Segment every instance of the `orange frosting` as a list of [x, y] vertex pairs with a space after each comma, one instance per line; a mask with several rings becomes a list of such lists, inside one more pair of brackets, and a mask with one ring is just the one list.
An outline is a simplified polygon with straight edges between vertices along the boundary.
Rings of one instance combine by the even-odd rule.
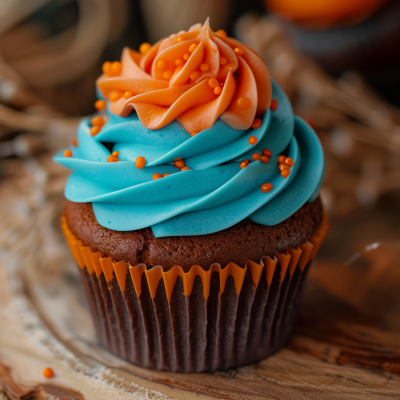
[[[182, 31], [158, 42], [140, 53], [127, 48], [123, 50], [121, 62], [122, 67], [119, 75], [104, 73], [97, 81], [98, 88], [105, 97], [111, 101], [110, 112], [120, 116], [127, 116], [135, 108], [141, 123], [149, 129], [161, 129], [177, 119], [188, 133], [197, 132], [210, 128], [219, 117], [232, 128], [244, 130], [250, 128], [256, 116], [263, 114], [269, 108], [271, 101], [271, 83], [268, 70], [258, 55], [251, 49], [233, 39], [212, 31], [207, 20], [203, 25], [197, 24], [191, 27], [188, 32]], [[127, 92], [132, 96], [127, 98]]]

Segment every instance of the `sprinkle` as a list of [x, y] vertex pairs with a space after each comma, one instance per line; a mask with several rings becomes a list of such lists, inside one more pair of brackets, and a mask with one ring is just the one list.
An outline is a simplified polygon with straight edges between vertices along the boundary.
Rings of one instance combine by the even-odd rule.
[[281, 172], [281, 174], [283, 178], [287, 178], [290, 174], [290, 169], [286, 168], [287, 169], [283, 169]]
[[173, 73], [171, 70], [168, 70], [163, 73], [163, 78], [166, 80], [168, 80], [172, 77]]
[[219, 86], [214, 89], [214, 94], [216, 95], [220, 95], [222, 92], [222, 88]]
[[153, 180], [157, 180], [163, 177], [163, 175], [158, 173], [154, 173], [152, 177]]
[[219, 61], [220, 65], [222, 65], [222, 66], [226, 64], [227, 64], [227, 59], [225, 57], [221, 57]]
[[263, 149], [262, 152], [263, 155], [269, 158], [272, 157], [272, 154], [270, 150], [268, 149]]
[[192, 137], [199, 133], [200, 132], [191, 132], [190, 134]]
[[73, 139], [71, 144], [73, 145], [71, 146], [77, 147], [78, 146], [78, 142], [77, 139]]
[[116, 156], [112, 155], [110, 155], [109, 157], [108, 155], [107, 162], [119, 162], [119, 160]]
[[261, 186], [261, 191], [264, 193], [266, 193], [272, 190], [273, 186], [271, 183], [266, 183]]
[[254, 153], [252, 156], [253, 161], [257, 161], [260, 160], [260, 156], [261, 157], [259, 153]]
[[183, 58], [186, 62], [190, 57], [190, 53], [184, 53], [183, 56]]
[[262, 157], [261, 155], [260, 161], [263, 163], [268, 163], [270, 160], [267, 156], [263, 155]]
[[189, 48], [189, 52], [192, 53], [195, 51], [198, 46], [198, 45], [194, 43], [195, 44], [192, 44]]
[[106, 101], [104, 100], [97, 100], [94, 105], [97, 110], [102, 110], [106, 108]]
[[96, 125], [97, 126], [93, 126], [90, 130], [90, 132], [91, 136], [95, 136], [101, 131], [101, 127]]
[[244, 50], [241, 48], [238, 47], [234, 49], [234, 52], [238, 55], [242, 56], [244, 54]]
[[254, 129], [258, 129], [261, 125], [261, 119], [256, 118], [256, 120], [255, 118], [251, 126]]
[[171, 174], [167, 173], [162, 176], [164, 177], [169, 176]]
[[251, 136], [248, 140], [249, 144], [253, 145], [257, 143], [257, 138], [255, 136]]
[[216, 34], [223, 37], [227, 37], [227, 34], [225, 30], [221, 29], [220, 29], [214, 33], [216, 33]]
[[242, 161], [240, 164], [240, 168], [243, 169], [247, 167], [248, 165], [249, 164], [245, 161]]
[[117, 61], [114, 61], [111, 65], [111, 72], [113, 76], [117, 76], [121, 74], [122, 70], [122, 66], [121, 62]]
[[250, 104], [250, 100], [248, 98], [244, 97], [240, 97], [237, 102], [238, 107], [242, 109], [246, 109]]
[[146, 159], [144, 157], [140, 156], [138, 156], [135, 161], [135, 166], [139, 169], [143, 169], [146, 163]]
[[275, 99], [274, 98], [271, 102], [271, 103], [270, 107], [271, 111], [275, 111], [278, 107], [278, 101]]
[[111, 62], [109, 61], [105, 61], [107, 62], [104, 62], [102, 66], [102, 70], [104, 74], [108, 75], [109, 72], [111, 67]]
[[306, 122], [314, 129], [315, 129], [315, 125], [314, 121], [310, 119], [306, 119]]
[[113, 91], [110, 96], [110, 100], [113, 102], [115, 102], [122, 98], [123, 97], [123, 93], [119, 91]]
[[178, 43], [183, 41], [184, 39], [184, 37], [183, 36], [179, 36], [178, 35], [177, 40]]
[[248, 164], [250, 164], [250, 160], [248, 159], [244, 159], [246, 160], [242, 160]]
[[183, 171], [190, 170], [190, 168], [188, 167], [184, 167], [180, 170]]
[[159, 62], [158, 60], [157, 66], [159, 69], [164, 70], [167, 66], [167, 64], [165, 60], [160, 60]]
[[91, 119], [91, 123], [92, 125], [101, 127], [105, 124], [105, 120], [100, 116], [96, 116]]
[[209, 79], [208, 83], [211, 88], [215, 88], [219, 86], [219, 83], [217, 79], [213, 78], [212, 78], [210, 79]]
[[150, 43], [144, 42], [146, 43], [142, 43], [139, 48], [140, 53], [143, 55], [147, 54], [150, 50], [152, 46], [151, 45]]
[[206, 63], [202, 63], [200, 66], [200, 70], [203, 72], [207, 72], [209, 69], [209, 65]]
[[283, 155], [282, 155], [278, 157], [278, 162], [279, 164], [283, 164], [285, 161], [286, 157]]
[[190, 74], [190, 79], [194, 81], [196, 81], [200, 76], [200, 72], [196, 71], [194, 71], [194, 72]]
[[181, 66], [185, 63], [184, 62], [183, 60], [178, 58], [178, 59], [175, 60], [175, 66]]
[[118, 159], [119, 155], [119, 151], [114, 151], [112, 154], [112, 156], [117, 157]]
[[131, 98], [132, 96], [133, 98], [133, 93], [130, 91], [126, 91], [124, 94], [124, 98], [127, 99]]
[[71, 150], [67, 149], [68, 150], [65, 150], [63, 155], [65, 156], [63, 157], [72, 157], [73, 155]]
[[294, 163], [294, 160], [289, 157], [286, 157], [285, 160], [285, 162], [284, 162], [287, 166], [292, 167], [293, 167]]
[[287, 165], [283, 164], [279, 164], [279, 170], [282, 171], [285, 169], [289, 169], [289, 167]]
[[53, 376], [54, 378], [54, 372], [52, 368], [48, 367], [47, 367], [43, 369], [43, 376], [48, 379], [52, 378]]
[[180, 168], [180, 169], [184, 167], [185, 167], [185, 163], [184, 160], [176, 160], [178, 161], [174, 161], [174, 165], [176, 168]]

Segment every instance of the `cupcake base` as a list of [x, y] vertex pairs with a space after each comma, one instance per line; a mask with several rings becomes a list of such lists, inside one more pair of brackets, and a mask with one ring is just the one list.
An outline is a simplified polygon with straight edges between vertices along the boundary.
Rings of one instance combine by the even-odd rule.
[[327, 219], [325, 214], [321, 225], [310, 240], [294, 248], [290, 248], [284, 253], [276, 253], [274, 257], [263, 257], [259, 264], [248, 260], [243, 268], [232, 263], [223, 268], [213, 263], [208, 271], [194, 265], [187, 273], [180, 267], [174, 267], [166, 272], [160, 267], [147, 268], [144, 264], [133, 266], [126, 262], [113, 262], [110, 257], [101, 257], [101, 253], [93, 252], [72, 234], [63, 216], [62, 226], [70, 248], [80, 268], [82, 279], [98, 335], [103, 345], [117, 355], [135, 364], [154, 369], [179, 372], [196, 372], [222, 370], [256, 362], [279, 350], [288, 341], [294, 322], [309, 267], [317, 252], [327, 229]]

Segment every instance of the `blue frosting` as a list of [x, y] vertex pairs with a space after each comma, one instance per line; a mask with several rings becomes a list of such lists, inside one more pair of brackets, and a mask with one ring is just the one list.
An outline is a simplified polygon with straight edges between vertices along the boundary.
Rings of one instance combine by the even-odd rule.
[[[55, 161], [72, 170], [65, 189], [66, 198], [74, 202], [92, 202], [95, 215], [100, 225], [118, 231], [135, 230], [151, 226], [156, 237], [187, 235], [203, 235], [223, 230], [247, 218], [257, 223], [270, 226], [281, 222], [296, 212], [303, 204], [316, 198], [323, 179], [325, 166], [323, 151], [317, 136], [308, 124], [293, 115], [290, 103], [282, 90], [273, 81], [273, 98], [277, 99], [279, 106], [273, 113], [269, 110], [262, 116], [262, 124], [258, 129], [234, 130], [218, 119], [211, 129], [203, 131], [192, 137], [176, 121], [161, 130], [149, 130], [142, 125], [134, 112], [129, 117], [119, 117], [109, 113], [109, 120], [98, 135], [91, 137], [89, 119], [82, 121], [78, 129], [78, 147], [70, 147], [74, 157], [63, 157], [62, 153], [55, 156]], [[251, 158], [255, 151], [260, 153], [265, 147], [273, 153], [269, 163], [252, 162], [244, 169], [240, 169], [240, 161]], [[280, 173], [277, 158], [283, 154], [292, 158], [295, 163], [288, 178], [283, 178]], [[107, 158], [111, 153], [103, 143], [113, 143], [113, 151], [119, 151], [119, 162], [108, 163]], [[183, 158], [190, 170], [181, 171], [172, 164], [175, 158]], [[147, 161], [145, 168], [139, 170], [134, 163], [137, 156], [144, 156]], [[261, 192], [261, 185], [270, 182], [274, 188], [268, 193]], [[171, 174], [161, 179], [152, 181], [153, 173]], [[248, 143], [249, 136], [257, 136], [256, 146]]]

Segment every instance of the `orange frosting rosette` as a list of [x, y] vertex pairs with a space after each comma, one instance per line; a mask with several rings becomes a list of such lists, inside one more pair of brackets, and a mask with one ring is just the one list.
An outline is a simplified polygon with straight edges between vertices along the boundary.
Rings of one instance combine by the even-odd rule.
[[218, 117], [234, 129], [245, 130], [250, 128], [256, 116], [264, 113], [269, 107], [271, 100], [271, 83], [268, 70], [258, 55], [253, 50], [237, 41], [227, 37], [224, 31], [213, 32], [210, 28], [208, 20], [203, 24], [195, 24], [187, 32], [183, 31], [160, 41], [153, 45], [141, 45], [141, 54], [126, 47], [123, 51], [121, 62], [106, 65], [105, 72], [97, 81], [98, 88], [105, 97], [111, 101], [110, 112], [120, 116], [126, 116], [135, 109], [141, 122], [147, 129], [161, 129], [177, 119], [188, 133], [198, 132], [212, 127]]

